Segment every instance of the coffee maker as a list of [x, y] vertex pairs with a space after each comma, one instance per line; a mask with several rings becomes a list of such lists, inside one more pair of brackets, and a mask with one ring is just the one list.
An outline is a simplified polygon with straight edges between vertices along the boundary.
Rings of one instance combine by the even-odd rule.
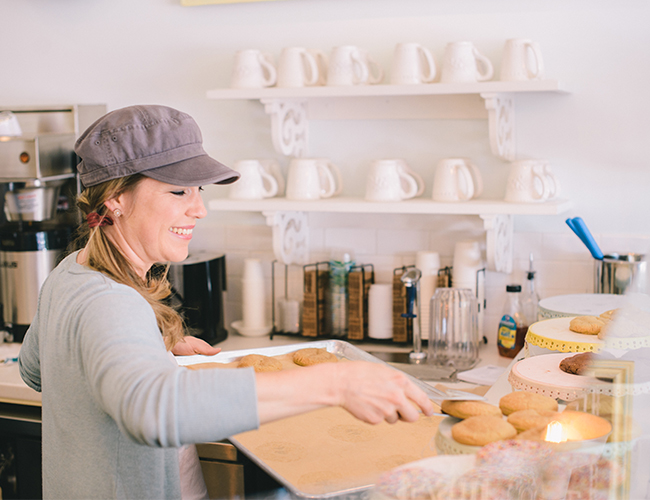
[[2, 329], [5, 340], [21, 342], [36, 312], [39, 292], [46, 277], [57, 264], [70, 242], [78, 221], [74, 205], [81, 186], [76, 171], [77, 158], [73, 149], [75, 140], [81, 132], [107, 111], [104, 105], [67, 106], [28, 108], [0, 108], [0, 299], [2, 306]]

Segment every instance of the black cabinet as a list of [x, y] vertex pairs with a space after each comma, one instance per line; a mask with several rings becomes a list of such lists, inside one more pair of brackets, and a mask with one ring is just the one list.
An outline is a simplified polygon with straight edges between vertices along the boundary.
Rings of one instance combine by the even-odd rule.
[[33, 406], [0, 403], [0, 485], [2, 499], [42, 499], [41, 424], [41, 407]]

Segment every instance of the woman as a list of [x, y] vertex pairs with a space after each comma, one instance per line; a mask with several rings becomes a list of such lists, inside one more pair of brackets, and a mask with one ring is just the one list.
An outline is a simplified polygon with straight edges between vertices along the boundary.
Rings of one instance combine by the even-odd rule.
[[190, 371], [178, 366], [171, 355], [219, 352], [194, 337], [184, 337], [180, 315], [162, 301], [170, 292], [167, 280], [150, 272], [154, 263], [185, 260], [196, 220], [207, 215], [198, 186], [211, 183], [226, 184], [235, 181], [239, 174], [209, 157], [203, 150], [200, 131], [191, 116], [163, 106], [133, 106], [109, 113], [93, 124], [79, 139], [74, 147], [81, 160], [78, 169], [84, 188], [77, 202], [85, 218], [86, 246], [66, 257], [47, 279], [41, 290], [38, 311], [20, 350], [20, 372], [27, 385], [42, 393], [43, 485], [45, 498], [186, 498], [206, 495], [195, 450], [184, 445], [218, 440], [257, 427], [262, 423], [331, 405], [340, 405], [361, 420], [372, 423], [417, 420], [418, 408], [427, 415], [434, 410], [426, 395], [399, 372], [371, 363], [356, 362], [320, 365], [295, 371], [256, 374], [252, 369]]

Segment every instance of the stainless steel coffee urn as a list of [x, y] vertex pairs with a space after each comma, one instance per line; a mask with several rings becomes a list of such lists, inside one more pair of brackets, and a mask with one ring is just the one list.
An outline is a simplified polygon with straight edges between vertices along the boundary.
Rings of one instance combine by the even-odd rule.
[[76, 172], [77, 159], [73, 149], [76, 136], [106, 111], [104, 105], [26, 108], [0, 108], [0, 219], [0, 300], [2, 304], [2, 327], [6, 339], [21, 342], [36, 312], [39, 291], [46, 277], [58, 263], [70, 241], [74, 229], [78, 222], [74, 204], [80, 185]]

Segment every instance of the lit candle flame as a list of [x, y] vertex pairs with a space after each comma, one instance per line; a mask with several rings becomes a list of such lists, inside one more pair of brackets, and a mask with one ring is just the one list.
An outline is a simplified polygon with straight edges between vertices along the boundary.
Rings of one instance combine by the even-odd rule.
[[553, 421], [548, 424], [545, 437], [545, 441], [555, 443], [567, 442], [568, 438], [568, 434], [566, 429], [559, 421]]

